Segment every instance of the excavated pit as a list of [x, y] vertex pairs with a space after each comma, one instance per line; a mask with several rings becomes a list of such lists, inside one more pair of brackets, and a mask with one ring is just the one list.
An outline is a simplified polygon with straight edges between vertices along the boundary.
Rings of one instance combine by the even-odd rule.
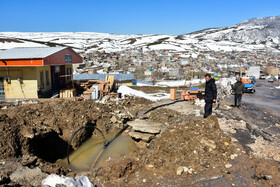
[[68, 143], [61, 138], [59, 136], [56, 132], [52, 131], [45, 134], [39, 135], [29, 140], [29, 152], [34, 155], [48, 162], [54, 163], [57, 159], [63, 158], [66, 156]]

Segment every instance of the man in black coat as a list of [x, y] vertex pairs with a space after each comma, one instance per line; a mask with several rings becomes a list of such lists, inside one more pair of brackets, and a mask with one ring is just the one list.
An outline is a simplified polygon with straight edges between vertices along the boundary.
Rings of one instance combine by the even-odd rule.
[[205, 89], [205, 106], [204, 110], [205, 110], [204, 118], [206, 118], [212, 114], [212, 106], [216, 101], [217, 95], [217, 91], [215, 81], [215, 79], [212, 79], [210, 74], [206, 74], [205, 77], [206, 82]]

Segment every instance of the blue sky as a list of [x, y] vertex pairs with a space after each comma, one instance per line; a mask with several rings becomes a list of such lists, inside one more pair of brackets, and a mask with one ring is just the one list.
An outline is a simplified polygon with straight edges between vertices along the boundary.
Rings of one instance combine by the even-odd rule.
[[230, 26], [250, 18], [258, 18], [270, 16], [280, 16], [280, 0], [203, 0], [121, 0], [27, 0], [0, 0], [1, 11], [0, 20], [0, 32], [10, 31], [25, 32], [96, 32], [126, 34], [171, 34], [178, 35], [212, 27], [217, 27]]

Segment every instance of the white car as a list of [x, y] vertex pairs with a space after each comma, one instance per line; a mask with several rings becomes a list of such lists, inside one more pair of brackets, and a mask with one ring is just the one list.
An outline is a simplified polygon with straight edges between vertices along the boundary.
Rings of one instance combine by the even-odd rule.
[[268, 79], [269, 80], [267, 81], [272, 83], [277, 80], [274, 76], [272, 76]]

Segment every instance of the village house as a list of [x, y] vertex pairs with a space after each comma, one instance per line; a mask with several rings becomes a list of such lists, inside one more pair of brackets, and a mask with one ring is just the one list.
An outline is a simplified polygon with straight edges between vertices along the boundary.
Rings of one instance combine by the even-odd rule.
[[173, 68], [169, 70], [169, 76], [173, 77], [181, 75], [183, 73], [183, 69], [178, 67], [179, 68]]
[[72, 64], [81, 63], [83, 58], [71, 49], [66, 47], [37, 47], [35, 48], [14, 48], [3, 51], [0, 52], [0, 85], [1, 92], [0, 99], [23, 98], [38, 98], [38, 88], [41, 88], [40, 92], [43, 94], [50, 94], [59, 90], [71, 83], [72, 68]]

